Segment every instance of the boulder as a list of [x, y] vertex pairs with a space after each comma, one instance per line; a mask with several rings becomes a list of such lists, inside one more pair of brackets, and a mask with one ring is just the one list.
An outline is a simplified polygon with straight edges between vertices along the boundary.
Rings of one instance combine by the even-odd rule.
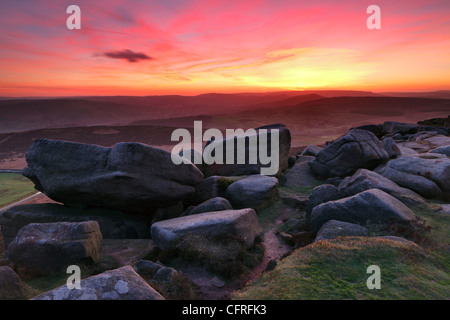
[[20, 270], [34, 274], [48, 274], [62, 270], [70, 265], [75, 264], [83, 260], [87, 260], [96, 263], [99, 261], [102, 242], [102, 237], [98, 223], [95, 221], [88, 221], [75, 223], [66, 222], [48, 223], [31, 223], [22, 228], [18, 233], [14, 241], [9, 244], [8, 249], [8, 257]]
[[3, 254], [5, 250], [5, 247], [3, 239], [2, 231], [2, 227], [0, 224], [0, 259], [4, 258], [3, 257]]
[[443, 135], [436, 135], [431, 137], [425, 138], [423, 140], [429, 143], [435, 147], [441, 147], [450, 146], [450, 137]]
[[53, 200], [75, 207], [99, 207], [120, 210], [125, 212], [152, 213], [153, 208], [171, 206], [194, 192], [196, 187], [203, 179], [203, 175], [198, 168], [191, 163], [175, 165], [171, 157], [180, 157], [163, 150], [139, 143], [119, 143], [110, 148], [70, 142], [40, 139], [35, 140], [27, 152], [26, 157], [28, 167], [22, 169], [22, 174], [34, 182], [36, 189], [44, 193]]
[[[288, 161], [291, 142], [291, 135], [288, 128], [281, 124], [275, 124], [256, 128], [254, 134], [242, 135], [232, 138], [220, 140], [211, 140], [206, 143], [205, 148], [212, 148], [216, 150], [222, 148], [223, 156], [221, 163], [204, 164], [203, 169], [206, 177], [217, 175], [222, 176], [234, 176], [258, 174], [265, 174], [260, 168], [267, 168], [273, 165], [277, 166], [273, 175], [278, 175], [288, 168]], [[272, 129], [279, 130], [278, 153], [278, 163], [262, 164], [260, 157], [259, 142], [260, 142], [262, 129], [267, 130], [267, 155], [271, 154], [271, 145]], [[226, 145], [234, 141], [234, 158], [233, 164], [226, 164]], [[249, 155], [251, 150], [257, 152], [257, 159], [256, 163], [251, 163]], [[244, 152], [240, 152], [240, 144], [244, 145]], [[271, 160], [276, 160], [275, 157], [271, 157]], [[242, 160], [242, 164], [237, 161]], [[206, 153], [204, 152], [204, 158]]]
[[297, 161], [293, 167], [286, 173], [285, 177], [285, 181], [282, 186], [289, 187], [296, 187], [311, 186], [316, 184], [317, 182], [316, 178], [314, 174], [309, 166], [307, 161], [299, 162]]
[[338, 188], [341, 197], [348, 197], [370, 189], [379, 189], [391, 195], [399, 200], [406, 205], [411, 206], [425, 205], [426, 201], [416, 193], [409, 189], [401, 187], [392, 181], [382, 176], [375, 172], [365, 169], [358, 169], [354, 175], [350, 177], [346, 177], [340, 184]]
[[152, 221], [152, 223], [159, 221], [164, 220], [175, 218], [180, 216], [184, 212], [184, 208], [183, 203], [180, 201], [178, 202], [172, 206], [163, 208], [157, 208], [155, 212]]
[[154, 275], [152, 279], [153, 280], [155, 281], [166, 282], [170, 283], [173, 279], [174, 277], [178, 275], [178, 273], [175, 269], [168, 267], [161, 267], [163, 268], [159, 268], [157, 272]]
[[450, 159], [444, 155], [440, 155], [435, 153], [426, 153], [408, 156], [404, 156], [390, 161], [383, 167], [376, 171], [383, 176], [393, 181], [400, 186], [411, 189], [425, 198], [448, 198], [450, 194]]
[[334, 239], [338, 237], [352, 236], [359, 237], [366, 237], [370, 235], [368, 229], [360, 225], [336, 220], [330, 220], [323, 225], [318, 232], [314, 242], [321, 240], [325, 240]]
[[430, 153], [434, 153], [443, 154], [449, 157], [450, 157], [450, 145], [448, 146], [441, 147], [431, 150]]
[[135, 239], [150, 238], [148, 231], [150, 226], [150, 221], [148, 217], [131, 215], [116, 211], [100, 209], [92, 209], [86, 210], [68, 207], [54, 203], [46, 204], [18, 205], [4, 212], [0, 213], [0, 224], [2, 228], [4, 238], [5, 248], [13, 241], [20, 229], [30, 223], [48, 223], [64, 221], [68, 222], [97, 221], [104, 239]]
[[239, 210], [230, 210], [204, 213], [186, 216], [158, 222], [151, 226], [151, 235], [154, 242], [163, 249], [171, 248], [174, 241], [187, 234], [201, 234], [210, 237], [215, 237], [230, 234], [244, 241], [247, 247], [252, 247], [254, 243], [254, 239], [261, 231], [255, 211], [251, 208]]
[[268, 205], [278, 197], [278, 179], [271, 177], [260, 175], [252, 175], [233, 183], [226, 189], [225, 196], [230, 202], [233, 208], [238, 209], [247, 208], [260, 209]]
[[369, 125], [364, 125], [353, 128], [356, 129], [366, 130], [372, 132], [378, 138], [380, 138], [386, 133], [383, 128], [383, 125], [375, 125], [371, 124]]
[[301, 154], [303, 156], [311, 156], [316, 157], [317, 153], [319, 153], [323, 148], [320, 147], [315, 145], [308, 145], [303, 151]]
[[228, 200], [224, 198], [220, 197], [216, 197], [208, 200], [202, 203], [191, 210], [189, 211], [189, 215], [202, 213], [207, 212], [211, 212], [227, 210], [232, 210], [233, 208]]
[[400, 149], [397, 145], [393, 139], [388, 137], [382, 140], [382, 145], [384, 149], [385, 149], [389, 156], [389, 158], [396, 158], [400, 156], [402, 154]]
[[136, 262], [134, 269], [139, 275], [144, 276], [148, 276], [153, 277], [159, 269], [163, 268], [165, 266], [164, 265], [150, 261], [146, 260], [140, 260]]
[[0, 300], [24, 300], [26, 299], [24, 287], [18, 275], [14, 271], [11, 267], [7, 266], [0, 266]]
[[368, 131], [359, 129], [352, 129], [346, 134], [326, 147], [316, 155], [316, 159], [309, 162], [310, 167], [316, 176], [327, 178], [336, 176], [341, 177], [353, 174], [357, 169], [362, 168], [372, 169], [381, 163], [389, 159], [389, 156], [376, 136], [372, 133]]
[[401, 155], [410, 155], [417, 154], [418, 152], [410, 148], [399, 145], [397, 145], [401, 153]]
[[399, 148], [403, 155], [407, 155], [417, 153], [425, 153], [429, 151], [431, 147], [429, 144], [418, 143], [418, 142], [413, 141], [410, 141], [406, 142], [401, 142], [397, 144]]
[[31, 300], [166, 300], [134, 271], [131, 266], [125, 266], [117, 269], [112, 270], [81, 280], [81, 289], [77, 289], [71, 290], [65, 285], [35, 297]]
[[323, 184], [314, 188], [312, 191], [306, 204], [306, 218], [309, 218], [314, 207], [318, 205], [326, 202], [340, 199], [343, 196], [339, 192], [338, 188], [331, 184]]
[[386, 193], [378, 189], [371, 189], [349, 197], [324, 203], [313, 208], [311, 215], [311, 225], [312, 231], [319, 231], [322, 226], [327, 222], [331, 220], [336, 220], [353, 223], [362, 224], [370, 223], [381, 224], [389, 223], [393, 221], [408, 222], [415, 219], [415, 215], [410, 209], [397, 199]]
[[413, 134], [417, 132], [419, 127], [421, 127], [417, 124], [411, 123], [403, 123], [391, 121], [387, 121], [383, 123], [382, 128], [383, 126], [383, 131], [392, 134], [399, 133], [403, 135], [408, 134]]

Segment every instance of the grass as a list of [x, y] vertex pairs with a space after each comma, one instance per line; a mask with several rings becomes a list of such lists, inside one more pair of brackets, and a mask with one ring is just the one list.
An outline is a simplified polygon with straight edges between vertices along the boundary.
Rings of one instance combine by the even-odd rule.
[[[394, 299], [447, 299], [450, 295], [450, 260], [448, 256], [435, 255], [414, 244], [407, 243], [377, 238], [355, 238], [345, 237], [329, 241], [321, 241], [297, 250], [279, 264], [275, 270], [264, 274], [254, 282], [235, 294], [234, 299]], [[365, 272], [370, 265], [378, 265], [381, 270], [381, 290], [369, 290], [366, 285], [367, 278], [371, 275]]]
[[34, 188], [34, 184], [28, 179], [17, 173], [0, 173], [0, 208], [20, 200], [37, 192]]

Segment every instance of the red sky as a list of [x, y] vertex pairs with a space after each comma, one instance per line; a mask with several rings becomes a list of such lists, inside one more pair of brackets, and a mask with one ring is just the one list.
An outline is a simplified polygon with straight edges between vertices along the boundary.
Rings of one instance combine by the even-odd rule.
[[[235, 0], [222, 1], [208, 0], [171, 0], [49, 1], [16, 0], [0, 2], [0, 96], [130, 95], [177, 94], [196, 94], [210, 92], [244, 92], [313, 89], [342, 89], [384, 91], [425, 91], [450, 89], [450, 0], [373, 1]], [[376, 3], [381, 9], [381, 30], [370, 30], [366, 27], [367, 7]], [[81, 30], [68, 30], [66, 8], [74, 3], [81, 8]], [[146, 58], [131, 62], [125, 58], [137, 53]]]

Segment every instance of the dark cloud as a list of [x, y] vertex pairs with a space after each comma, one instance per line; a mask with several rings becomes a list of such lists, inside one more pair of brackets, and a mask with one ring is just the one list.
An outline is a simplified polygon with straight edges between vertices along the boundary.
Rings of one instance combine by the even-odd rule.
[[122, 59], [126, 60], [131, 63], [138, 62], [142, 60], [153, 60], [154, 58], [147, 55], [143, 53], [136, 52], [126, 49], [127, 50], [117, 51], [112, 51], [103, 53], [102, 56], [104, 56], [113, 59]]

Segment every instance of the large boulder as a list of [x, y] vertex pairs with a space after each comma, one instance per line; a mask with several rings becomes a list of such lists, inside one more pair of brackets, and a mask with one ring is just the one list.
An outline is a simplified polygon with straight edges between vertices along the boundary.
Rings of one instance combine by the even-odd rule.
[[[275, 172], [267, 175], [278, 175], [288, 168], [288, 161], [291, 142], [291, 135], [288, 128], [281, 124], [271, 125], [255, 128], [253, 133], [243, 134], [221, 140], [218, 139], [206, 142], [205, 149], [218, 150], [222, 149], [223, 155], [222, 163], [204, 164], [203, 171], [207, 177], [216, 175], [223, 176], [234, 176], [258, 174], [265, 174], [261, 168], [267, 168], [271, 166], [275, 166]], [[263, 137], [261, 134], [264, 129], [267, 133], [267, 150], [266, 155], [270, 155], [271, 160], [276, 160], [275, 156], [271, 154], [272, 136], [272, 130], [278, 130], [279, 136], [278, 141], [278, 163], [273, 163], [265, 164], [261, 161], [259, 145]], [[234, 155], [233, 164], [226, 164], [227, 150], [227, 144], [233, 143], [234, 149], [233, 148]], [[256, 152], [257, 158], [255, 163], [250, 162], [250, 151]], [[245, 147], [241, 151], [241, 144]], [[243, 163], [239, 163], [241, 159]], [[205, 151], [203, 155], [205, 158]]]
[[13, 241], [20, 229], [28, 224], [33, 223], [74, 222], [91, 221], [98, 221], [103, 238], [108, 239], [141, 239], [150, 237], [148, 230], [150, 226], [150, 222], [148, 217], [127, 214], [117, 211], [98, 209], [92, 209], [86, 210], [68, 207], [54, 203], [40, 204], [18, 205], [4, 212], [0, 213], [0, 223], [3, 233], [5, 248]]
[[434, 153], [443, 154], [449, 157], [450, 157], [450, 144], [449, 146], [445, 146], [434, 149], [430, 151], [430, 153]]
[[18, 275], [8, 266], [0, 266], [0, 300], [21, 300], [26, 299], [24, 287]]
[[252, 175], [233, 183], [226, 189], [225, 196], [230, 202], [234, 209], [238, 209], [247, 208], [260, 209], [268, 205], [276, 199], [278, 195], [278, 179], [271, 177], [260, 175]]
[[313, 208], [311, 215], [311, 229], [316, 232], [327, 222], [331, 220], [336, 220], [353, 223], [362, 224], [370, 223], [381, 224], [389, 223], [393, 221], [408, 222], [415, 219], [415, 215], [408, 207], [398, 200], [385, 192], [378, 189], [371, 189], [349, 197], [324, 203]]
[[68, 222], [46, 223], [31, 223], [21, 229], [18, 233], [14, 241], [9, 244], [8, 249], [8, 257], [21, 271], [33, 274], [47, 274], [59, 271], [83, 260], [90, 261], [96, 263], [99, 261], [102, 242], [102, 237], [98, 223], [94, 221], [88, 221], [86, 222], [72, 223]]
[[347, 197], [371, 189], [379, 189], [393, 196], [405, 204], [413, 206], [425, 205], [426, 201], [420, 195], [409, 189], [401, 187], [392, 181], [382, 176], [375, 172], [365, 169], [358, 169], [354, 175], [350, 177], [346, 177], [340, 184], [338, 188], [341, 197]]
[[383, 167], [376, 170], [381, 175], [393, 181], [400, 186], [411, 189], [425, 198], [442, 198], [447, 199], [450, 195], [450, 159], [444, 155], [433, 153], [426, 153], [401, 157], [390, 161]]
[[283, 186], [288, 187], [298, 187], [311, 186], [316, 184], [317, 182], [316, 178], [314, 174], [309, 166], [307, 161], [301, 161], [301, 159], [296, 161], [295, 165], [288, 171], [284, 177], [284, 181]]
[[148, 213], [154, 208], [171, 206], [195, 191], [195, 187], [203, 180], [203, 175], [198, 168], [191, 163], [174, 164], [171, 157], [180, 157], [166, 151], [139, 143], [118, 143], [112, 148], [62, 141], [40, 139], [34, 141], [26, 155], [27, 167], [22, 170], [22, 174], [34, 182], [36, 189], [44, 193], [52, 199], [70, 206], [81, 207], [100, 207], [120, 210], [126, 212]]
[[330, 201], [337, 200], [343, 197], [340, 193], [338, 188], [334, 185], [330, 184], [322, 184], [322, 185], [315, 187], [312, 191], [306, 204], [306, 218], [309, 219], [313, 208], [320, 204]]
[[320, 147], [315, 145], [309, 145], [302, 151], [301, 155], [304, 156], [311, 156], [316, 157], [316, 156], [323, 148]]
[[164, 298], [133, 270], [132, 266], [125, 266], [118, 269], [112, 270], [81, 280], [80, 285], [82, 289], [70, 289], [65, 285], [35, 297], [31, 300], [164, 300]]
[[338, 237], [352, 236], [359, 237], [366, 237], [370, 235], [368, 229], [360, 225], [336, 220], [330, 220], [324, 224], [318, 232], [314, 242], [321, 240], [329, 240], [334, 239]]
[[384, 149], [385, 149], [389, 156], [389, 158], [395, 158], [399, 157], [402, 153], [400, 149], [393, 139], [389, 137], [386, 138], [382, 140], [382, 145]]
[[201, 234], [210, 237], [215, 237], [229, 234], [243, 241], [247, 247], [253, 246], [255, 237], [261, 232], [255, 211], [251, 208], [239, 210], [230, 210], [214, 212], [210, 212], [192, 215], [177, 218], [158, 222], [152, 225], [151, 230], [151, 235], [154, 242], [163, 249], [171, 248], [172, 244], [178, 239], [189, 234]]
[[352, 129], [342, 137], [330, 144], [318, 153], [315, 160], [311, 160], [309, 164], [313, 172], [319, 177], [326, 178], [337, 176], [342, 177], [353, 174], [357, 169], [362, 168], [372, 169], [381, 163], [389, 159], [389, 155], [383, 147], [381, 143], [375, 135], [369, 131], [358, 129]]

